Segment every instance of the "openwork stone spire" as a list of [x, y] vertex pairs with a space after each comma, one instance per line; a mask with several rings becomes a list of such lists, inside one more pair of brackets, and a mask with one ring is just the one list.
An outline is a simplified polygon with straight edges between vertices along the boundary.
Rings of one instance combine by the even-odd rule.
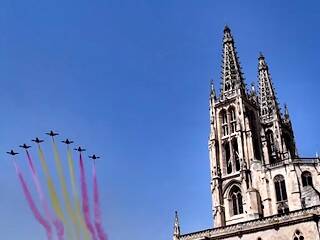
[[279, 114], [279, 108], [272, 82], [270, 75], [268, 66], [265, 60], [265, 57], [260, 52], [258, 69], [259, 71], [259, 78], [260, 94], [259, 96], [261, 120], [272, 120], [275, 115], [275, 114]]
[[178, 215], [177, 211], [175, 211], [175, 216], [174, 227], [173, 240], [179, 240], [180, 238], [180, 227]]
[[244, 79], [241, 70], [240, 63], [238, 58], [232, 34], [230, 29], [227, 25], [224, 30], [223, 45], [223, 58], [222, 65], [223, 63], [222, 70], [222, 78], [221, 97], [225, 97], [233, 95], [240, 89], [240, 93], [245, 93], [245, 88]]

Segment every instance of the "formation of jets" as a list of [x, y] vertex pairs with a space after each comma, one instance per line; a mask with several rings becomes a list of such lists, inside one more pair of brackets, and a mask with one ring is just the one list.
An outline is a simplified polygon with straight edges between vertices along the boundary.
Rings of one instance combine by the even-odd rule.
[[[51, 130], [52, 131], [45, 133], [48, 135], [52, 137], [52, 138], [58, 135], [60, 135], [59, 134]], [[36, 143], [39, 144], [45, 141], [43, 140], [42, 140], [37, 137], [36, 138], [31, 140], [31, 141]], [[67, 138], [66, 140], [62, 141], [61, 142], [67, 145], [69, 145], [73, 143], [75, 143]], [[78, 148], [74, 148], [74, 150], [79, 152], [80, 153], [86, 151], [86, 149], [82, 148], [79, 146]], [[20, 153], [13, 151], [15, 150], [11, 150], [5, 153], [14, 156]], [[31, 147], [25, 143], [21, 145], [18, 146], [26, 150]], [[88, 157], [94, 161], [100, 158], [94, 154]]]

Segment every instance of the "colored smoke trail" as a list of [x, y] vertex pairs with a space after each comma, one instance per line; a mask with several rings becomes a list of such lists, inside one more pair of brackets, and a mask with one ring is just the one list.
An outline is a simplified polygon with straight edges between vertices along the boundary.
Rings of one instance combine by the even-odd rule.
[[37, 208], [33, 200], [30, 192], [27, 185], [19, 168], [15, 160], [13, 160], [17, 175], [20, 181], [25, 197], [32, 212], [37, 221], [45, 228], [47, 236], [47, 239], [50, 240], [52, 239], [52, 234], [50, 225], [43, 217]]
[[57, 171], [61, 189], [62, 189], [62, 193], [67, 212], [69, 216], [70, 216], [74, 227], [75, 227], [76, 239], [80, 239], [80, 233], [79, 224], [77, 223], [77, 219], [73, 210], [72, 207], [69, 194], [68, 193], [65, 178], [64, 174], [61, 160], [56, 143], [55, 144], [54, 138], [52, 142], [53, 147], [55, 163]]
[[83, 236], [85, 240], [89, 240], [90, 238], [85, 222], [83, 218], [81, 210], [79, 197], [77, 189], [75, 173], [74, 164], [71, 151], [68, 145], [67, 150], [67, 156], [69, 168], [70, 178], [71, 185], [73, 197], [75, 204], [75, 212], [77, 220], [77, 223], [82, 232]]
[[61, 207], [52, 179], [49, 170], [48, 166], [45, 159], [44, 154], [40, 146], [40, 144], [38, 144], [38, 153], [42, 168], [46, 178], [47, 184], [52, 205], [56, 215], [57, 215], [60, 220], [62, 220], [63, 224], [59, 225], [60, 221], [55, 221], [55, 225], [57, 226], [59, 230], [58, 232], [59, 238], [60, 240], [64, 239], [64, 230], [66, 229], [67, 234], [69, 237], [68, 239], [70, 239], [70, 232], [66, 227], [67, 226], [65, 218], [63, 213]]
[[82, 156], [80, 151], [80, 156], [79, 160], [80, 170], [81, 188], [82, 198], [82, 208], [85, 220], [87, 227], [90, 232], [92, 239], [93, 240], [97, 240], [96, 236], [95, 231], [92, 224], [90, 220], [90, 215], [89, 202], [87, 189], [86, 180], [83, 162]]
[[93, 160], [93, 182], [94, 200], [94, 210], [95, 226], [100, 240], [107, 240], [107, 237], [105, 232], [103, 228], [101, 214], [101, 210], [99, 196], [99, 192], [97, 179], [96, 172], [95, 160]]
[[[41, 203], [48, 221], [52, 221], [55, 227], [59, 240], [63, 240], [64, 239], [63, 234], [64, 236], [64, 228], [62, 222], [58, 219], [54, 217], [51, 213], [49, 208], [48, 205], [47, 199], [46, 199], [41, 186], [38, 176], [35, 169], [33, 161], [30, 154], [28, 150], [26, 150], [29, 166], [33, 181], [36, 187], [39, 197]], [[50, 226], [50, 230], [51, 232], [51, 228]]]

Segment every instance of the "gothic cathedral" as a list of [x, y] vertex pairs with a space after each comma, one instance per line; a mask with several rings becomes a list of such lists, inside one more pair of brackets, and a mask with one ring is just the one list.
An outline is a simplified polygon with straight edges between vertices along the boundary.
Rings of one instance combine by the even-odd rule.
[[225, 26], [223, 40], [223, 53], [221, 87], [219, 94], [216, 93], [212, 82], [209, 101], [210, 107], [210, 123], [209, 148], [211, 176], [212, 212], [214, 228], [191, 233], [181, 234], [177, 213], [175, 219], [173, 240], [213, 240], [217, 239], [234, 240], [320, 240], [320, 158], [301, 158], [298, 154], [291, 122], [287, 106], [283, 107], [285, 112], [281, 112], [272, 82], [269, 68], [264, 56], [260, 54], [258, 61], [259, 92], [257, 93], [253, 86], [248, 91], [245, 84], [233, 37], [229, 28]]

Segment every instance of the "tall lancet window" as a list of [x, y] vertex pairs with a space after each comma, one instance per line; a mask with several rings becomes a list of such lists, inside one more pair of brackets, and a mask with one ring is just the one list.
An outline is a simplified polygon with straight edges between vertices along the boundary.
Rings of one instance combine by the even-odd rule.
[[222, 136], [226, 136], [229, 135], [228, 127], [228, 123], [227, 112], [224, 110], [223, 109], [220, 115], [221, 117]]
[[260, 150], [257, 126], [256, 116], [254, 112], [251, 110], [246, 109], [247, 114], [251, 131], [252, 133], [253, 148], [254, 156], [256, 159], [260, 159]]
[[233, 107], [229, 110], [230, 118], [230, 133], [234, 133], [236, 130], [236, 113], [234, 108]]
[[267, 146], [270, 160], [270, 164], [271, 163], [275, 161], [275, 148], [273, 132], [270, 130], [269, 129], [266, 133]]
[[224, 156], [226, 161], [227, 167], [227, 172], [228, 174], [232, 173], [232, 162], [231, 158], [230, 147], [229, 142], [225, 142], [223, 146], [224, 146]]
[[234, 158], [236, 172], [237, 171], [241, 170], [240, 169], [240, 162], [238, 150], [238, 145], [237, 140], [235, 137], [232, 141], [233, 159]]
[[285, 181], [283, 176], [281, 175], [277, 175], [274, 179], [275, 188], [277, 205], [278, 211], [279, 214], [286, 213], [290, 212], [289, 211], [289, 210], [287, 202], [287, 197]]
[[238, 215], [243, 213], [243, 207], [242, 196], [240, 188], [238, 186], [234, 185], [232, 187], [230, 191], [231, 209], [231, 214], [234, 215]]

